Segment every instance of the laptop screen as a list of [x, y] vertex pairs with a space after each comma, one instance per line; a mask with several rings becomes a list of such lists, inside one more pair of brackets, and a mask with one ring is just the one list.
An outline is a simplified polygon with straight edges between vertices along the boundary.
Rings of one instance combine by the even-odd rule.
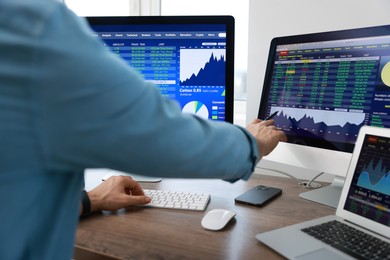
[[226, 16], [145, 16], [143, 17], [88, 17], [87, 19], [92, 29], [96, 32], [95, 36], [101, 38], [108, 47], [144, 76], [145, 80], [152, 82], [157, 86], [162, 94], [177, 101], [184, 112], [192, 113], [206, 119], [233, 122], [234, 47], [234, 17]]
[[350, 187], [344, 207], [343, 209], [387, 226], [390, 226], [390, 147], [390, 138], [379, 136], [366, 134], [362, 145]]

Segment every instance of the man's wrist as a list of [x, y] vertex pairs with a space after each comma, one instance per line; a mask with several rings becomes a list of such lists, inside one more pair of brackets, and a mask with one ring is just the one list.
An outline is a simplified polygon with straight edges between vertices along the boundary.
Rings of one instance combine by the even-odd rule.
[[85, 217], [89, 215], [90, 215], [91, 211], [91, 202], [89, 198], [88, 194], [84, 189], [82, 192], [82, 210], [81, 217]]

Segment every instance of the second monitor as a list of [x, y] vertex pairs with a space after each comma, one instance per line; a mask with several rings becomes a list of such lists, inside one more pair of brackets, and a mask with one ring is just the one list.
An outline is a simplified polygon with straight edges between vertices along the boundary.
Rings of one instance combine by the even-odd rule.
[[336, 177], [333, 184], [325, 189], [321, 189], [301, 196], [335, 207], [341, 194], [341, 188], [350, 162], [351, 156], [360, 127], [366, 125], [389, 128], [390, 124], [389, 102], [390, 96], [390, 26], [378, 26], [374, 27], [279, 37], [272, 39], [258, 117], [264, 118], [278, 110], [274, 118], [276, 125], [284, 131], [289, 139], [288, 143], [281, 143], [266, 159], [304, 168], [330, 173]]

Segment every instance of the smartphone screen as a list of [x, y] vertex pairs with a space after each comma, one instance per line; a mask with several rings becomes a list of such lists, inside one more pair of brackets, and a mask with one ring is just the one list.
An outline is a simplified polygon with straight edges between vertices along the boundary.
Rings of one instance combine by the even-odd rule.
[[278, 188], [260, 185], [258, 185], [247, 191], [236, 198], [235, 197], [235, 202], [259, 207], [264, 205], [281, 194], [282, 190]]

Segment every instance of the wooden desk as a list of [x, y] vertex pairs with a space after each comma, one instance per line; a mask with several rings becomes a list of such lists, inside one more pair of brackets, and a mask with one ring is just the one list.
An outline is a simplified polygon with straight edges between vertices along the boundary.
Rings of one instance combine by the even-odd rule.
[[[283, 259], [280, 255], [256, 240], [255, 234], [310, 219], [335, 213], [335, 209], [304, 200], [298, 197], [299, 193], [307, 190], [298, 186], [294, 179], [261, 175], [253, 175], [248, 182], [240, 181], [232, 184], [219, 180], [165, 179], [160, 183], [145, 183], [141, 185], [145, 188], [167, 189], [182, 191], [209, 192], [211, 196], [211, 200], [205, 212], [137, 207], [119, 210], [118, 212], [106, 212], [95, 214], [81, 221], [78, 227], [76, 239], [76, 245], [125, 259]], [[283, 190], [282, 195], [262, 208], [258, 208], [234, 203], [234, 198], [257, 184], [279, 187]], [[203, 229], [200, 223], [206, 211], [217, 208], [225, 208], [237, 212], [236, 218], [220, 231], [210, 231]]]

